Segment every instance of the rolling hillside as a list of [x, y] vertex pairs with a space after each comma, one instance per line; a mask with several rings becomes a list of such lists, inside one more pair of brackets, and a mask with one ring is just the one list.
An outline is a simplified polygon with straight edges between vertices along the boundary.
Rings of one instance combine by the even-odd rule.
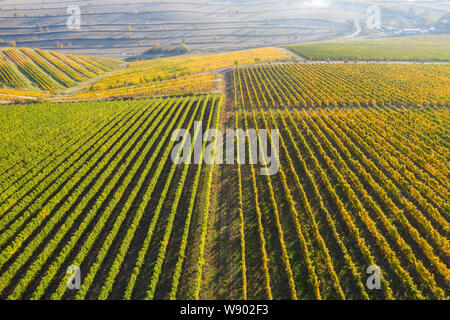
[[450, 61], [450, 34], [443, 34], [441, 35], [434, 35], [414, 36], [395, 38], [367, 39], [362, 39], [308, 43], [289, 46], [290, 49], [308, 59], [315, 60], [369, 60], [386, 61], [390, 60], [405, 61]]
[[34, 49], [23, 48], [19, 49], [13, 48], [6, 48], [0, 51], [0, 85], [7, 88], [16, 88], [56, 92], [57, 90], [71, 87], [86, 80], [115, 69], [122, 61], [110, 58], [102, 58], [68, 55], [64, 55], [57, 52]]

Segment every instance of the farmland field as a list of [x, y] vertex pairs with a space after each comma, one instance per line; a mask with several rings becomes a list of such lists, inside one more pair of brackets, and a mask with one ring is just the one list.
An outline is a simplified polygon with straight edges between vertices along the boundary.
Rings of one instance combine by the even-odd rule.
[[[446, 299], [449, 295], [449, 278], [448, 151], [449, 111], [447, 106], [383, 106], [316, 108], [239, 108], [227, 120], [219, 119], [222, 97], [202, 95], [192, 97], [2, 106], [1, 184], [0, 287], [1, 297], [11, 299], [180, 299]], [[280, 131], [279, 170], [275, 176], [261, 176], [255, 165], [175, 165], [169, 158], [174, 142], [169, 139], [173, 128], [186, 128], [193, 133], [193, 120], [202, 121], [204, 129], [215, 127], [255, 129], [276, 129]], [[86, 271], [80, 291], [67, 291], [65, 269], [73, 263]], [[382, 290], [368, 290], [364, 279], [368, 265], [378, 265], [382, 271]]]
[[215, 76], [212, 71], [223, 68], [228, 69], [237, 63], [242, 64], [249, 64], [267, 61], [284, 60], [289, 57], [285, 52], [277, 48], [263, 48], [258, 49], [207, 55], [194, 55], [139, 61], [130, 63], [128, 68], [111, 74], [89, 86], [84, 90], [75, 94], [74, 99], [83, 99], [140, 96], [155, 96], [181, 94], [191, 94], [214, 91], [215, 85]]
[[[157, 81], [128, 86], [124, 87], [100, 90], [91, 89], [90, 86], [88, 90], [77, 92], [71, 99], [94, 99], [115, 98], [138, 97], [146, 97], [172, 95], [194, 94], [210, 92], [214, 91], [215, 83], [215, 77], [213, 74], [204, 73], [200, 74], [183, 76], [175, 79], [163, 81]], [[127, 79], [127, 77], [123, 75], [123, 79]]]
[[230, 77], [233, 81], [235, 105], [242, 107], [278, 107], [283, 106], [306, 107], [340, 106], [399, 105], [448, 105], [450, 101], [450, 89], [447, 81], [450, 77], [450, 66], [444, 65], [380, 64], [349, 64], [339, 63], [333, 64], [315, 63], [313, 64], [276, 64], [269, 66], [253, 66], [234, 69]]
[[182, 76], [195, 74], [233, 66], [236, 62], [240, 64], [252, 64], [250, 63], [287, 59], [286, 53], [277, 48], [263, 48], [257, 49], [233, 52], [229, 52], [221, 54], [199, 55], [194, 55], [173, 57], [132, 62], [126, 70], [114, 73], [104, 78], [92, 86], [92, 89], [99, 90], [110, 88], [117, 88], [146, 83], [173, 79]]
[[[14, 129], [17, 134], [14, 138], [8, 135], [2, 141], [0, 243], [1, 248], [0, 269], [0, 289], [2, 297], [14, 299], [25, 298], [37, 299], [44, 298], [165, 298], [197, 295], [201, 284], [202, 252], [204, 245], [204, 225], [207, 224], [211, 166], [176, 166], [170, 159], [173, 143], [171, 136], [172, 130], [178, 128], [192, 128], [194, 121], [202, 121], [204, 128], [215, 127], [220, 110], [221, 96], [197, 96], [197, 97], [108, 102], [53, 104], [38, 104], [31, 106], [6, 106], [1, 108], [2, 132]], [[84, 275], [83, 289], [72, 295], [66, 291], [65, 269], [68, 261], [72, 261], [88, 272]], [[35, 123], [22, 121], [34, 114]], [[191, 277], [179, 277], [190, 269]], [[172, 228], [183, 231], [172, 235]], [[61, 112], [66, 115], [65, 120], [60, 117]], [[19, 153], [26, 154], [21, 159]]]
[[[234, 183], [234, 195], [239, 198], [237, 206], [241, 214], [235, 213], [235, 225], [241, 225], [241, 237], [245, 239], [242, 255], [237, 249], [234, 257], [240, 257], [245, 263], [241, 271], [246, 274], [246, 282], [239, 284], [250, 299], [443, 299], [449, 296], [449, 245], [447, 236], [450, 229], [448, 210], [448, 108], [429, 107], [423, 108], [362, 107], [349, 109], [276, 109], [237, 112], [235, 120], [236, 126], [264, 129], [280, 129], [280, 163], [279, 174], [274, 176], [259, 176], [253, 165], [241, 165], [237, 170], [239, 183]], [[382, 290], [368, 290], [364, 281], [366, 266], [375, 264], [383, 270]]]
[[442, 35], [413, 36], [396, 38], [374, 39], [360, 39], [348, 41], [334, 41], [303, 44], [289, 46], [289, 48], [308, 59], [315, 60], [380, 60], [385, 61], [393, 60], [402, 61], [450, 61], [450, 37], [447, 33]]
[[[303, 303], [261, 301], [266, 300], [450, 300], [450, 71], [449, 4], [438, 1], [292, 0], [129, 1], [82, 1], [79, 5], [66, 0], [28, 1], [3, 0], [0, 15], [0, 281], [0, 300], [182, 300], [168, 304], [149, 301], [142, 305], [153, 314], [159, 306], [169, 319], [228, 314], [227, 306], [244, 314], [255, 306], [258, 319], [272, 318], [291, 307], [304, 315]], [[250, 300], [237, 303], [208, 300]]]
[[7, 48], [0, 51], [0, 85], [6, 86], [12, 88], [40, 89], [46, 91], [54, 92], [59, 89], [66, 88], [73, 86], [77, 83], [104, 73], [111, 71], [118, 66], [121, 62], [120, 60], [105, 58], [81, 57], [70, 55], [64, 55], [57, 52], [40, 50], [39, 48], [35, 50], [27, 48], [18, 49], [14, 48]]

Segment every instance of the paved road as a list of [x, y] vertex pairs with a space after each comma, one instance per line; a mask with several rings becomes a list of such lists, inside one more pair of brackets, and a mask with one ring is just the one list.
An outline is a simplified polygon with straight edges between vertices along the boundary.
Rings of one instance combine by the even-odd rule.
[[364, 20], [367, 18], [365, 17], [361, 18], [358, 18], [354, 20], [354, 24], [356, 28], [356, 31], [349, 35], [335, 39], [333, 40], [344, 40], [351, 39], [356, 37], [360, 34], [362, 29], [359, 23], [359, 20]]

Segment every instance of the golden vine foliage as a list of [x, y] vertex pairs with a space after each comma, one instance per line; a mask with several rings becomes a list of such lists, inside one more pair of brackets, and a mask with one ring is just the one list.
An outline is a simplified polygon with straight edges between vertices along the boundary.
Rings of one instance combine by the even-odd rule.
[[77, 83], [112, 70], [118, 66], [122, 61], [110, 58], [80, 57], [70, 55], [66, 55], [56, 52], [37, 49], [32, 49], [24, 48], [20, 49], [12, 48], [5, 48], [0, 51], [0, 85], [12, 88], [24, 88], [54, 92], [59, 89], [71, 87]]
[[[244, 118], [247, 114], [254, 118], [253, 128], [279, 130], [279, 173], [270, 178], [258, 177], [256, 185], [263, 185], [266, 179], [270, 181], [270, 196], [258, 198], [257, 207], [277, 207], [273, 212], [292, 218], [279, 223], [275, 220], [279, 236], [284, 235], [281, 247], [291, 257], [296, 253], [293, 244], [299, 234], [308, 244], [308, 251], [299, 256], [309, 276], [313, 275], [310, 270], [316, 269], [318, 287], [307, 288], [307, 296], [314, 297], [314, 289], [320, 290], [323, 298], [348, 298], [355, 297], [367, 299], [379, 298], [388, 299], [448, 299], [448, 283], [450, 279], [448, 234], [450, 225], [449, 215], [448, 148], [448, 107], [430, 106], [401, 107], [318, 108], [263, 110], [256, 111], [257, 97], [251, 96], [247, 105], [254, 109], [240, 111]], [[381, 290], [376, 293], [364, 287], [365, 269], [370, 265], [377, 265], [382, 269]], [[292, 276], [297, 288], [300, 284], [295, 275], [295, 260], [291, 258], [292, 271], [285, 267], [287, 259], [271, 260], [277, 267], [270, 265], [268, 277], [275, 279], [279, 276], [273, 269], [285, 270], [283, 277], [289, 280]], [[241, 81], [234, 84], [237, 93], [241, 83], [252, 94], [259, 85], [249, 85], [249, 72], [239, 74]], [[341, 267], [351, 274], [351, 282], [343, 280]], [[269, 250], [261, 252], [261, 256], [282, 255]], [[251, 210], [251, 206], [244, 206], [244, 215]], [[339, 253], [331, 250], [337, 246]], [[294, 228], [300, 220], [300, 227]], [[250, 298], [253, 292], [246, 292]]]
[[208, 92], [212, 91], [214, 87], [214, 75], [209, 73], [195, 75], [182, 77], [177, 79], [158, 82], [146, 83], [127, 87], [101, 90], [88, 90], [77, 93], [73, 98], [76, 99], [92, 99], [113, 98], [142, 97], [189, 94], [195, 93]]
[[[392, 105], [401, 106], [424, 105], [448, 105], [450, 101], [450, 66], [446, 65], [381, 64], [312, 63], [314, 64], [281, 64], [252, 66], [241, 68], [234, 72], [236, 85], [235, 93], [237, 106], [272, 107], [290, 106], [297, 107], [350, 106], [377, 106]], [[237, 90], [241, 85], [243, 90]]]
[[286, 54], [278, 48], [265, 48], [217, 54], [179, 56], [175, 57], [155, 59], [135, 62], [130, 63], [127, 69], [114, 73], [105, 77], [93, 85], [93, 90], [101, 90], [131, 86], [171, 79], [233, 66], [235, 63], [242, 64], [248, 64], [260, 61], [282, 60], [287, 58]]

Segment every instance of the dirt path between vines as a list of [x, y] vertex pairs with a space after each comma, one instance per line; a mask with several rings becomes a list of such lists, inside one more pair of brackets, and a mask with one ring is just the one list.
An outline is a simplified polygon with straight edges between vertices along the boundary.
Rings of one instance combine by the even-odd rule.
[[103, 73], [92, 78], [90, 78], [84, 81], [79, 83], [75, 86], [61, 90], [57, 95], [51, 97], [51, 99], [55, 99], [55, 100], [63, 98], [72, 96], [73, 95], [79, 91], [84, 90], [86, 86], [91, 85], [97, 82], [103, 78], [114, 73], [124, 70], [128, 67], [128, 64], [129, 63], [125, 62], [121, 64], [116, 68], [110, 71]]

